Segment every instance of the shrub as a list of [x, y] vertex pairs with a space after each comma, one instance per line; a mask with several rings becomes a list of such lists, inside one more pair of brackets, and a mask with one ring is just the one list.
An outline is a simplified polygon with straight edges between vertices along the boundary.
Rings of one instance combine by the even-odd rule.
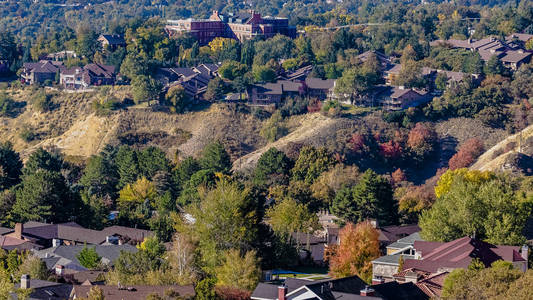
[[35, 139], [36, 137], [36, 135], [31, 127], [25, 126], [25, 128], [24, 126], [19, 134], [19, 137], [26, 142], [29, 142]]
[[14, 107], [14, 101], [10, 98], [4, 93], [0, 93], [0, 116], [5, 117], [10, 116]]
[[49, 111], [52, 107], [52, 103], [50, 99], [50, 96], [45, 93], [44, 91], [40, 91], [32, 100], [32, 104], [37, 111], [44, 112]]
[[448, 164], [450, 169], [453, 170], [468, 167], [472, 164], [477, 157], [483, 153], [484, 147], [482, 141], [477, 138], [472, 138], [467, 141], [460, 147], [458, 152], [450, 159]]

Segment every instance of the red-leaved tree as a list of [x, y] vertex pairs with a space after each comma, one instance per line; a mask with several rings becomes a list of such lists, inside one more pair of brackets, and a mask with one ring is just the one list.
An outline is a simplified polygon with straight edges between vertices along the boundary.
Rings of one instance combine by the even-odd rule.
[[449, 168], [451, 170], [468, 167], [473, 163], [478, 156], [482, 154], [484, 150], [484, 146], [482, 141], [477, 138], [471, 138], [465, 142], [461, 146], [458, 151], [448, 162]]

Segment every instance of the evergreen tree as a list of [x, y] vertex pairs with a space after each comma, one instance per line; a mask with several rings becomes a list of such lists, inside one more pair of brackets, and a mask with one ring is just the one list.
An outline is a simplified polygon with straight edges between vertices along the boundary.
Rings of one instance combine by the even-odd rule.
[[36, 221], [42, 221], [58, 223], [67, 221], [73, 214], [73, 204], [70, 200], [70, 192], [63, 176], [59, 173], [41, 169], [24, 177], [22, 183], [22, 187], [16, 193], [16, 201], [12, 210], [12, 214], [17, 222]]
[[21, 171], [23, 166], [18, 153], [13, 150], [11, 144], [5, 143], [0, 145], [0, 191], [7, 189], [16, 184], [20, 182]]
[[137, 154], [135, 150], [128, 146], [121, 146], [116, 154], [115, 161], [119, 177], [118, 186], [116, 186], [120, 189], [126, 185], [132, 183], [136, 181], [140, 172], [138, 163]]
[[36, 172], [40, 169], [52, 172], [60, 172], [62, 167], [63, 163], [62, 159], [57, 155], [49, 152], [41, 148], [40, 148], [31, 154], [25, 164], [23, 171], [24, 176], [30, 175]]
[[286, 156], [284, 152], [280, 151], [275, 148], [270, 148], [269, 150], [262, 154], [258, 161], [256, 168], [254, 172], [254, 183], [261, 185], [286, 184], [288, 183], [291, 165], [290, 159]]
[[208, 145], [204, 148], [202, 157], [200, 163], [203, 169], [210, 169], [216, 172], [229, 173], [232, 166], [229, 154], [228, 154], [221, 143], [217, 141], [212, 143]]
[[94, 195], [99, 197], [103, 197], [107, 195], [114, 196], [116, 192], [117, 178], [118, 176], [114, 167], [110, 162], [106, 160], [101, 156], [92, 156], [88, 161], [79, 182], [87, 191], [89, 195]]
[[101, 259], [101, 258], [93, 247], [88, 248], [86, 244], [84, 247], [76, 257], [79, 261], [80, 265], [88, 269], [94, 269], [98, 267], [100, 263]]
[[140, 174], [138, 175], [144, 176], [150, 179], [158, 172], [168, 172], [170, 169], [170, 163], [165, 154], [160, 148], [154, 147], [148, 147], [137, 153], [137, 162], [138, 160]]

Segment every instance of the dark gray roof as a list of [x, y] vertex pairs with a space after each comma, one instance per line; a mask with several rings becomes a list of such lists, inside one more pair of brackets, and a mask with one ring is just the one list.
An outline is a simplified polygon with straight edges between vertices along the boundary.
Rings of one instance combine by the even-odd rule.
[[414, 259], [414, 256], [412, 255], [400, 254], [396, 254], [394, 255], [388, 255], [382, 256], [372, 261], [372, 263], [383, 264], [395, 265], [399, 265], [399, 260], [402, 255], [404, 259]]
[[[80, 264], [77, 257], [85, 246], [85, 245], [70, 246], [62, 245], [60, 246], [46, 249], [34, 252], [36, 255], [41, 258], [47, 259], [47, 265], [51, 270], [50, 264], [54, 263], [54, 266], [59, 263], [70, 269], [81, 270], [85, 269]], [[87, 245], [86, 247], [95, 249], [99, 256], [104, 260], [109, 261], [109, 265], [113, 265], [113, 263], [119, 256], [122, 251], [132, 252], [134, 253], [138, 251], [137, 247], [127, 244], [125, 245]], [[59, 258], [59, 260], [54, 262], [51, 258]]]
[[391, 248], [400, 249], [410, 245], [413, 245], [415, 241], [424, 241], [421, 237], [419, 232], [416, 232], [406, 237], [402, 238], [395, 242], [387, 246], [387, 248]]
[[328, 79], [324, 80], [319, 78], [308, 77], [304, 80], [308, 88], [313, 89], [322, 89], [322, 90], [334, 88], [335, 80], [332, 79]]
[[[30, 282], [30, 288], [33, 290], [29, 298], [31, 300], [37, 299], [42, 300], [50, 300], [69, 299], [73, 286], [69, 284], [64, 284], [60, 283], [41, 280], [31, 279]], [[16, 284], [16, 288], [20, 288], [20, 284]], [[13, 298], [16, 299], [16, 296]]]
[[371, 286], [371, 288], [375, 290], [377, 295], [381, 296], [382, 299], [391, 300], [428, 300], [430, 297], [424, 293], [421, 289], [411, 282], [400, 284], [396, 281]]
[[105, 38], [111, 46], [112, 45], [121, 45], [125, 44], [124, 36], [116, 34], [110, 35], [109, 35], [105, 34], [107, 35], [101, 35], [101, 37]]
[[278, 295], [278, 286], [276, 285], [265, 283], [259, 283], [253, 292], [251, 296], [252, 299], [276, 299]]

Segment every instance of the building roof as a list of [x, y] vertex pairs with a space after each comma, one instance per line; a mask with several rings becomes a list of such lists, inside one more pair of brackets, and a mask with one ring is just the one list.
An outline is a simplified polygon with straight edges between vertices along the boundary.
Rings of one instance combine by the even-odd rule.
[[529, 39], [533, 38], [533, 36], [532, 34], [518, 33], [515, 33], [511, 34], [505, 38], [508, 42], [513, 40], [515, 39], [519, 40], [523, 42], [527, 42]]
[[25, 240], [10, 236], [0, 236], [0, 249], [3, 249], [9, 251], [14, 250], [18, 250], [20, 251], [25, 250], [40, 249], [43, 247], [41, 246], [36, 244]]
[[440, 298], [442, 291], [444, 280], [449, 273], [450, 272], [441, 272], [429, 275], [425, 278], [415, 284], [425, 293], [425, 294], [432, 298]]
[[114, 34], [110, 35], [106, 34], [104, 34], [99, 37], [105, 39], [111, 45], [122, 45], [126, 44], [126, 43], [123, 36], [118, 34]]
[[393, 265], [398, 266], [399, 264], [400, 257], [403, 256], [404, 260], [409, 259], [414, 259], [415, 257], [414, 255], [400, 254], [393, 254], [391, 255], [385, 255], [378, 258], [372, 261], [372, 263], [381, 264]]
[[24, 62], [23, 67], [26, 71], [27, 72], [42, 73], [55, 73], [63, 67], [62, 63], [60, 62], [51, 61], [47, 60], [45, 60], [35, 63], [25, 63]]
[[401, 284], [395, 281], [390, 282], [376, 285], [372, 285], [371, 288], [375, 290], [378, 295], [384, 299], [407, 300], [428, 300], [429, 298], [419, 287], [411, 282]]
[[414, 244], [415, 241], [424, 241], [421, 237], [419, 232], [416, 232], [398, 240], [387, 246], [387, 248], [397, 249], [401, 249]]
[[380, 235], [379, 240], [383, 242], [394, 242], [400, 239], [416, 232], [420, 232], [420, 227], [415, 224], [410, 225], [400, 225], [384, 226], [379, 228]]
[[514, 63], [518, 63], [523, 61], [530, 57], [531, 57], [532, 53], [531, 52], [527, 52], [520, 50], [516, 51], [508, 51], [499, 59], [503, 62]]
[[[35, 279], [30, 279], [30, 288], [33, 290], [28, 299], [31, 300], [35, 299], [44, 300], [42, 299], [51, 300], [60, 300], [69, 299], [72, 289], [72, 285]], [[15, 285], [16, 288], [20, 288], [20, 282]]]
[[[192, 285], [182, 286], [177, 285], [155, 286], [144, 286], [138, 285], [128, 286], [120, 289], [116, 286], [104, 285], [98, 285], [96, 286], [102, 290], [106, 300], [144, 299], [146, 299], [148, 295], [155, 293], [162, 297], [166, 296], [169, 290], [176, 292], [183, 297], [190, 297], [195, 296], [194, 288]], [[87, 297], [87, 294], [93, 286], [89, 285], [78, 285], [73, 287], [72, 296], [78, 298]]]
[[335, 85], [335, 80], [331, 79], [327, 79], [325, 80], [318, 78], [310, 77], [306, 77], [305, 82], [306, 86], [310, 89], [314, 89], [327, 90], [332, 89]]
[[470, 265], [472, 258], [479, 258], [486, 266], [490, 266], [491, 263], [497, 260], [503, 260], [511, 262], [524, 261], [519, 252], [520, 247], [512, 246], [498, 246], [468, 237], [464, 237], [447, 243], [415, 241], [414, 246], [416, 252], [421, 254], [421, 259], [405, 259], [404, 269], [415, 268], [434, 273], [441, 269], [466, 268]]
[[112, 66], [93, 63], [85, 66], [83, 67], [84, 71], [88, 72], [90, 76], [105, 77], [112, 78], [115, 74], [115, 68], [116, 67]]
[[[38, 251], [35, 251], [35, 255], [40, 258], [45, 259], [48, 268], [51, 269], [55, 267], [55, 265], [63, 265], [66, 269], [80, 270], [78, 271], [87, 270], [79, 262], [77, 257], [84, 247], [96, 249], [95, 250], [102, 259], [105, 264], [112, 266], [115, 260], [119, 257], [121, 252], [123, 251], [135, 253], [139, 250], [134, 246], [128, 245], [78, 245], [72, 246], [60, 245], [62, 246], [53, 247]], [[59, 258], [59, 260], [52, 259], [50, 258]]]
[[13, 232], [13, 229], [4, 227], [0, 227], [0, 235], [2, 235]]

